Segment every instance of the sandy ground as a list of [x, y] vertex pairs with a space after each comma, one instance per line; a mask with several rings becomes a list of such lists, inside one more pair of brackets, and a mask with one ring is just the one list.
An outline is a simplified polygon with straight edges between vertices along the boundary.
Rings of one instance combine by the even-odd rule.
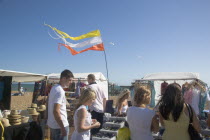
[[[32, 102], [32, 100], [33, 92], [29, 92], [27, 93], [22, 96], [11, 96], [11, 110], [25, 110], [29, 107], [31, 106]], [[44, 100], [45, 99], [47, 99], [43, 96], [39, 96], [37, 100], [38, 102], [37, 101], [38, 106], [41, 104], [45, 103]], [[18, 92], [14, 92], [14, 91], [11, 93], [16, 93]]]
[[[30, 92], [28, 93], [23, 96], [11, 96], [11, 109], [14, 110], [25, 110], [29, 107], [31, 106], [32, 100], [32, 94], [34, 93]], [[113, 106], [114, 105], [115, 105], [117, 100], [117, 96], [111, 96], [110, 95], [109, 100], [114, 100]], [[39, 102], [43, 102], [44, 103], [43, 101], [45, 97], [43, 96], [39, 96], [38, 99]]]
[[11, 110], [25, 110], [29, 107], [31, 106], [32, 100], [32, 94], [34, 93], [28, 93], [23, 96], [11, 96]]

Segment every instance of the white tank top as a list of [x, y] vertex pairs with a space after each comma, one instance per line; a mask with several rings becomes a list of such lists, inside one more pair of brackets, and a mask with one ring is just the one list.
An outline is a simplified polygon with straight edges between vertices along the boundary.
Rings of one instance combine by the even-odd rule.
[[[89, 130], [82, 132], [79, 133], [77, 130], [78, 130], [78, 120], [77, 113], [80, 109], [85, 108], [83, 109], [87, 110], [86, 108], [86, 106], [82, 105], [75, 111], [74, 118], [74, 123], [75, 129], [72, 135], [71, 140], [90, 140], [90, 130]], [[90, 126], [92, 122], [91, 115], [88, 111], [85, 113], [87, 113], [86, 115], [85, 122], [85, 126]]]
[[128, 108], [128, 105], [124, 105], [126, 106], [123, 106], [121, 111], [122, 113], [126, 113]]

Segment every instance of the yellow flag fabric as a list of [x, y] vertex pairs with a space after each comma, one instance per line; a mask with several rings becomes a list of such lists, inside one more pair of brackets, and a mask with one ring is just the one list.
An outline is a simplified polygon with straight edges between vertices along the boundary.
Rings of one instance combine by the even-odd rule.
[[44, 24], [49, 27], [55, 31], [64, 38], [69, 38], [73, 40], [79, 40], [87, 38], [95, 37], [100, 36], [100, 31], [98, 30], [92, 31], [90, 32], [77, 37], [72, 37], [70, 36], [66, 33], [59, 30], [54, 27], [51, 26], [47, 24]]

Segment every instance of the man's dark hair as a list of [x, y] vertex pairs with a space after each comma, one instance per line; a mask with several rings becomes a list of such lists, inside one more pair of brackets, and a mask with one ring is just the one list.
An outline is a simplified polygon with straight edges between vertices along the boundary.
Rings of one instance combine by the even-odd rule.
[[95, 81], [95, 75], [93, 74], [89, 74], [88, 77], [88, 79], [93, 79], [91, 80]]
[[65, 78], [63, 77], [68, 78], [74, 78], [73, 73], [69, 70], [65, 69], [67, 70], [62, 71], [61, 76], [60, 74], [60, 79]]

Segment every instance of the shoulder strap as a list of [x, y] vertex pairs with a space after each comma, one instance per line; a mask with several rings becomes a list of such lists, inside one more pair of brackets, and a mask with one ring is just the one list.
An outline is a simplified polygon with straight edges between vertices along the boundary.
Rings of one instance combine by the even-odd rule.
[[193, 121], [193, 115], [194, 117], [193, 111], [191, 105], [189, 105], [190, 111], [191, 111], [191, 115], [190, 120], [192, 124]]
[[193, 112], [191, 106], [188, 104], [186, 104], [186, 105], [188, 109], [190, 119], [190, 123], [194, 122], [193, 121]]

